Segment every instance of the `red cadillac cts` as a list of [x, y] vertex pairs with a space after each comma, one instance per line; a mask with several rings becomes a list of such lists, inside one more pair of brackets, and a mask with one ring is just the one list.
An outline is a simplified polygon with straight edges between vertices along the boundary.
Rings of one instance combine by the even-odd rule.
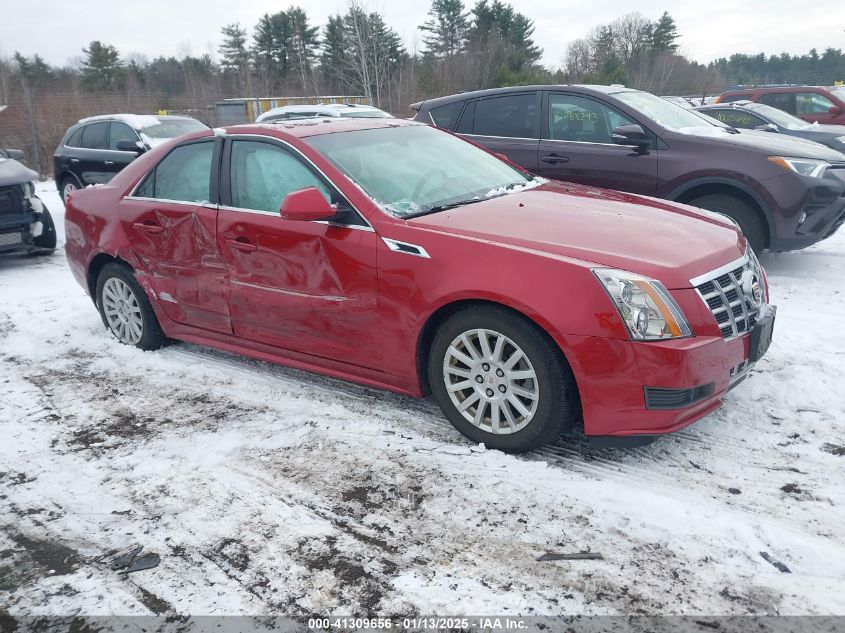
[[765, 275], [736, 226], [725, 217], [674, 203], [540, 179], [451, 134], [422, 124], [392, 119], [342, 119], [243, 126], [196, 133], [150, 151], [124, 169], [108, 185], [73, 192], [67, 207], [67, 255], [73, 274], [94, 300], [106, 326], [121, 342], [151, 351], [171, 338], [210, 346], [415, 396], [432, 393], [453, 425], [470, 439], [504, 451], [526, 451], [580, 425], [594, 444], [632, 446], [684, 427], [719, 407], [726, 392], [742, 379], [769, 346], [776, 309], [768, 301]]

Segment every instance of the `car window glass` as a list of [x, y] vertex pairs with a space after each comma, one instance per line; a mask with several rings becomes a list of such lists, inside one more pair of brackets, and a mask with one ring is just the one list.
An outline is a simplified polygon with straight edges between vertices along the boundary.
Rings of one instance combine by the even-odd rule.
[[82, 147], [90, 149], [108, 149], [109, 122], [100, 122], [87, 125], [84, 127], [82, 137]]
[[711, 110], [701, 110], [701, 112], [726, 124], [736, 128], [745, 129], [753, 129], [758, 126], [768, 123], [756, 115], [752, 114], [745, 110], [737, 109], [713, 109]]
[[458, 133], [467, 134], [471, 134], [473, 129], [475, 108], [477, 101], [470, 101], [466, 106], [454, 131]]
[[630, 119], [614, 110], [597, 101], [576, 95], [552, 94], [549, 97], [549, 137], [553, 140], [558, 140], [612, 144], [611, 134], [613, 129], [620, 126], [635, 124]]
[[430, 115], [433, 122], [439, 127], [449, 129], [453, 129], [456, 118], [464, 102], [462, 100], [451, 103], [434, 108], [430, 111]]
[[800, 115], [813, 114], [827, 114], [834, 105], [831, 101], [822, 95], [817, 93], [798, 93], [796, 96], [796, 114]]
[[109, 148], [113, 150], [117, 150], [118, 143], [121, 141], [128, 140], [136, 143], [139, 139], [134, 130], [124, 123], [118, 122], [112, 122], [110, 125]]
[[172, 150], [155, 168], [152, 197], [159, 199], [194, 202], [204, 202], [210, 200], [210, 183], [212, 159], [214, 142], [201, 142], [178, 147]]
[[74, 131], [66, 143], [67, 146], [72, 147], [82, 147], [82, 135], [85, 128], [81, 127], [75, 131]]
[[272, 212], [278, 212], [286, 195], [292, 192], [308, 187], [317, 187], [331, 203], [331, 194], [328, 187], [308, 168], [298, 158], [276, 145], [262, 142], [248, 141], [234, 141], [231, 153], [231, 184], [232, 204], [236, 207]]
[[795, 95], [792, 93], [768, 93], [761, 96], [760, 101], [765, 104], [785, 111], [792, 114], [796, 114], [795, 107]]
[[472, 133], [478, 135], [524, 138], [534, 138], [535, 121], [536, 117], [536, 94], [532, 92], [504, 96], [480, 100], [476, 102]]

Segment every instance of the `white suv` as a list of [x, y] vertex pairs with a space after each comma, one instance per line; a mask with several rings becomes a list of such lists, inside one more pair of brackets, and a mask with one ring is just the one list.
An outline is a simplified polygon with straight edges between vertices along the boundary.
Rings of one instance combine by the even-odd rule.
[[390, 114], [374, 107], [366, 105], [348, 104], [317, 104], [315, 105], [297, 105], [274, 108], [258, 116], [255, 122], [262, 122], [266, 123], [292, 119], [333, 117], [354, 118], [391, 118]]

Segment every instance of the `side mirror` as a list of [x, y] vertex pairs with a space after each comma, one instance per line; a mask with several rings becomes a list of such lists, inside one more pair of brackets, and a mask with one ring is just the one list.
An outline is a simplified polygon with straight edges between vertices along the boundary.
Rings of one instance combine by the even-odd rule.
[[765, 123], [767, 124], [762, 124], [755, 127], [754, 130], [759, 131], [773, 132], [778, 133], [779, 131], [778, 127], [772, 123]]
[[25, 155], [23, 151], [18, 149], [5, 149], [5, 152], [9, 159], [19, 160], [23, 159]]
[[642, 151], [649, 147], [652, 143], [640, 125], [632, 124], [616, 127], [612, 132], [612, 141], [616, 144], [628, 146], [633, 146]]
[[117, 150], [120, 151], [134, 152], [138, 154], [144, 153], [146, 151], [144, 145], [139, 141], [134, 141], [126, 139], [118, 141], [117, 146]]
[[838, 116], [842, 114], [843, 110], [839, 107], [834, 105], [829, 108], [829, 114], [833, 116]]
[[306, 221], [329, 220], [336, 215], [337, 209], [327, 201], [323, 194], [316, 187], [308, 187], [290, 193], [285, 197], [281, 205], [280, 214], [283, 219], [295, 221]]

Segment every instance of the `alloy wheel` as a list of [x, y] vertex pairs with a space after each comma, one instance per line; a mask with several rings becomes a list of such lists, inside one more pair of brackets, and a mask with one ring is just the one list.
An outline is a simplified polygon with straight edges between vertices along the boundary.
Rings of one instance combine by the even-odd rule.
[[74, 191], [78, 189], [77, 185], [73, 182], [69, 181], [64, 184], [62, 191], [62, 196], [63, 200], [66, 200], [69, 194]]
[[133, 345], [137, 345], [143, 334], [143, 323], [140, 305], [133, 291], [127, 283], [116, 277], [110, 277], [104, 283], [102, 289], [102, 307], [109, 328], [122, 343]]
[[539, 386], [536, 373], [529, 358], [513, 340], [498, 332], [486, 329], [473, 329], [462, 333], [452, 341], [447, 350], [443, 364], [443, 377], [449, 397], [460, 414], [473, 425], [487, 432], [495, 434], [509, 434], [519, 431], [529, 424], [536, 413], [539, 402]]

